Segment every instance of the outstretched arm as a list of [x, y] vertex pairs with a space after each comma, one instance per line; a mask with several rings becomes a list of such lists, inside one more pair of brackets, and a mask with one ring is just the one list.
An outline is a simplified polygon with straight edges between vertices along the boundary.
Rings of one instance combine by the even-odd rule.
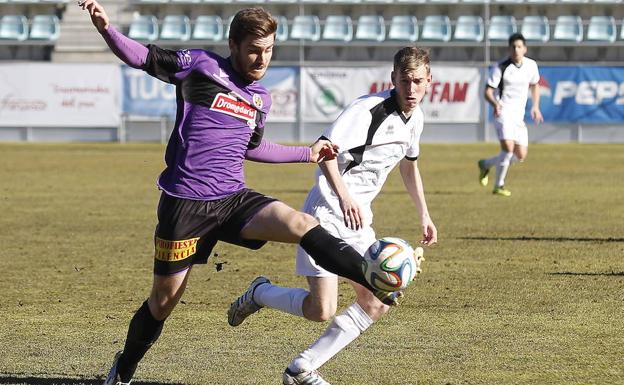
[[424, 190], [420, 173], [418, 168], [417, 161], [402, 159], [399, 166], [401, 175], [406, 188], [412, 200], [415, 204], [420, 214], [423, 238], [421, 244], [430, 245], [437, 243], [437, 230], [429, 215], [427, 206], [424, 194]]
[[305, 146], [287, 146], [274, 143], [264, 139], [261, 139], [260, 143], [256, 146], [247, 150], [245, 158], [254, 161], [268, 163], [294, 163], [299, 162], [303, 163], [312, 162], [317, 163], [326, 160], [334, 158], [337, 147], [327, 140], [319, 140], [309, 147]]
[[110, 20], [105, 11], [104, 7], [95, 0], [85, 0], [78, 3], [81, 8], [88, 11], [93, 24], [103, 37], [106, 42], [115, 55], [121, 59], [125, 63], [134, 68], [142, 68], [145, 64], [147, 59], [148, 51], [147, 47], [125, 36], [110, 25]]

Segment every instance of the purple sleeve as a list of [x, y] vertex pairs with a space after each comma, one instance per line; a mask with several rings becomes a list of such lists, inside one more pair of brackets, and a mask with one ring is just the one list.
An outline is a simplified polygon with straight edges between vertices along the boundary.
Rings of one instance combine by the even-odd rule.
[[247, 150], [246, 155], [246, 159], [258, 162], [271, 163], [305, 163], [310, 162], [310, 148], [306, 146], [286, 146], [271, 142], [263, 139], [257, 148]]
[[137, 42], [127, 37], [118, 31], [111, 25], [102, 33], [102, 35], [105, 41], [116, 56], [129, 66], [140, 69], [145, 65], [149, 51], [148, 48]]

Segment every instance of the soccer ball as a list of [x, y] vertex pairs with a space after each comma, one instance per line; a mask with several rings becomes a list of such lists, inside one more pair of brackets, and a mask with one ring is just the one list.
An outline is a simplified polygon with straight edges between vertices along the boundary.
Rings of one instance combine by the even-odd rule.
[[422, 259], [423, 250], [420, 246], [415, 250], [405, 241], [399, 238], [393, 237], [385, 237], [378, 240], [369, 247], [365, 253], [363, 258], [362, 269], [367, 281], [373, 288], [384, 291], [391, 292], [404, 290], [420, 271], [420, 263]]

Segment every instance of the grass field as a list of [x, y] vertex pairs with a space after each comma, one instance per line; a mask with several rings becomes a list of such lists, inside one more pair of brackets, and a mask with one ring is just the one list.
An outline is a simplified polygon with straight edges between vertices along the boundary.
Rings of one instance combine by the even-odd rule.
[[[463, 384], [624, 384], [624, 145], [532, 145], [527, 163], [511, 168], [507, 185], [514, 192], [511, 198], [494, 197], [477, 183], [476, 159], [497, 152], [496, 144], [474, 145], [423, 145], [420, 165], [427, 193], [430, 212], [439, 229], [439, 246], [427, 249], [423, 275], [408, 289], [404, 302], [320, 370], [331, 384], [370, 385]], [[154, 182], [163, 165], [163, 146], [147, 144], [0, 144], [0, 384], [100, 384], [115, 351], [122, 348], [129, 319], [146, 297], [151, 281], [153, 232], [158, 194]], [[326, 325], [311, 322], [265, 309], [236, 329], [228, 326], [225, 314], [229, 304], [257, 274], [265, 274], [278, 284], [303, 286], [305, 281], [294, 275], [293, 245], [270, 244], [256, 252], [219, 243], [215, 260], [194, 270], [183, 301], [165, 325], [163, 335], [140, 365], [134, 384], [279, 384], [284, 367], [294, 355], [313, 341]], [[313, 179], [314, 165], [246, 165], [249, 185], [300, 208]], [[417, 215], [404, 190], [397, 172], [393, 173], [375, 204], [375, 227], [379, 236], [399, 236], [416, 242], [418, 234]], [[340, 306], [350, 305], [353, 297], [347, 284], [341, 284]], [[220, 272], [213, 263], [224, 263]]]

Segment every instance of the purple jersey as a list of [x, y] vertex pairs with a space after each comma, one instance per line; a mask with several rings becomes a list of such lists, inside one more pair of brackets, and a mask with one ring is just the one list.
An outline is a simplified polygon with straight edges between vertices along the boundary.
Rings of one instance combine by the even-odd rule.
[[243, 161], [254, 133], [259, 144], [271, 102], [269, 91], [257, 82], [250, 83], [239, 77], [232, 67], [230, 61], [214, 53], [199, 49], [172, 51], [150, 46], [145, 66], [146, 72], [177, 87], [177, 114], [174, 128], [165, 153], [166, 168], [159, 177], [158, 184], [162, 190], [173, 196], [190, 199], [219, 199], [244, 188]]

